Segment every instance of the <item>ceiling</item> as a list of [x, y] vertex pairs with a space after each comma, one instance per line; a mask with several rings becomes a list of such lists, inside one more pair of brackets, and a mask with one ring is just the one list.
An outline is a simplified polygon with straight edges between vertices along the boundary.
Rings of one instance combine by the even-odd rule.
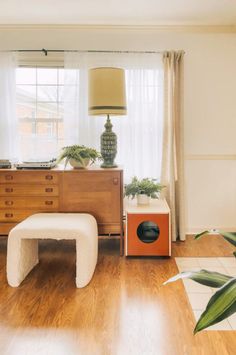
[[236, 25], [236, 0], [0, 0], [0, 24], [66, 24], [129, 25]]

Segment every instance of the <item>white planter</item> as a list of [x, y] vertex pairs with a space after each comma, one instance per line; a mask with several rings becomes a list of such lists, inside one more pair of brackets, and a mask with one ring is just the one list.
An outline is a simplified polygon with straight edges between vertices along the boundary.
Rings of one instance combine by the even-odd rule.
[[137, 196], [137, 204], [140, 205], [149, 205], [150, 203], [150, 196], [148, 196], [144, 194], [140, 194], [138, 195]]
[[83, 164], [80, 162], [74, 159], [70, 159], [69, 162], [72, 167], [75, 168], [85, 169], [89, 164], [90, 163], [90, 159], [89, 158], [85, 158], [84, 160], [83, 158]]

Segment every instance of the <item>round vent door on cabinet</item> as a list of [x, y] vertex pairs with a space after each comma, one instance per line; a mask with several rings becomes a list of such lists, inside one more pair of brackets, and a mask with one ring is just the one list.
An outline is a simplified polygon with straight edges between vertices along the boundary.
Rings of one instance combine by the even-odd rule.
[[160, 233], [160, 229], [157, 223], [150, 221], [144, 221], [138, 225], [137, 232], [138, 238], [144, 243], [152, 243], [156, 241], [159, 237]]

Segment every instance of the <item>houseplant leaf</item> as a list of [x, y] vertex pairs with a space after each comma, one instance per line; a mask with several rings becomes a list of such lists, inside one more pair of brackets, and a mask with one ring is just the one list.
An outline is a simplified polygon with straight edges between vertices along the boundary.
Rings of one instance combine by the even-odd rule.
[[101, 159], [101, 155], [96, 149], [84, 146], [85, 145], [74, 145], [70, 146], [62, 147], [62, 151], [60, 155], [57, 160], [57, 164], [61, 162], [61, 160], [65, 159], [65, 167], [66, 167], [69, 161], [75, 167], [86, 168], [89, 163], [93, 164], [96, 160], [96, 159], [100, 160]]
[[236, 233], [232, 232], [225, 232], [219, 231], [220, 234], [230, 243], [235, 246], [236, 246]]
[[194, 237], [196, 240], [201, 238], [201, 237], [210, 233], [213, 233], [222, 235], [224, 238], [226, 240], [233, 245], [236, 246], [236, 233], [234, 232], [226, 232], [215, 230], [210, 230], [212, 231], [206, 230], [198, 234]]
[[168, 283], [176, 281], [180, 279], [184, 279], [187, 278], [197, 282], [203, 285], [217, 288], [221, 287], [231, 279], [233, 277], [216, 272], [212, 272], [203, 269], [198, 271], [193, 271], [183, 272], [176, 275], [165, 282], [164, 285]]
[[125, 185], [124, 192], [124, 196], [129, 197], [127, 198], [131, 197], [132, 199], [140, 194], [149, 196], [154, 199], [159, 198], [159, 194], [161, 191], [165, 186], [161, 184], [156, 182], [156, 179], [149, 178], [145, 178], [140, 180], [135, 176], [131, 179], [131, 183]]
[[206, 230], [200, 233], [195, 235], [194, 239], [196, 239], [196, 240], [201, 238], [202, 236], [210, 233], [210, 231]]
[[207, 305], [206, 310], [202, 314], [196, 325], [194, 330], [194, 334], [204, 329], [221, 321], [236, 312], [236, 278], [232, 278], [224, 285], [212, 296]]

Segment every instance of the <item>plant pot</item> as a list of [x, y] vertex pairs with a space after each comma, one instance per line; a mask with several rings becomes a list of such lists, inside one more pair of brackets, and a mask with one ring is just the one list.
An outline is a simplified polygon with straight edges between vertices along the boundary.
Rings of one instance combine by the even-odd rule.
[[90, 158], [86, 158], [81, 161], [83, 162], [78, 161], [74, 159], [69, 159], [69, 161], [70, 165], [74, 168], [80, 169], [84, 169], [88, 166], [90, 162]]
[[141, 194], [137, 195], [137, 204], [140, 205], [149, 205], [150, 203], [150, 196], [144, 194]]

